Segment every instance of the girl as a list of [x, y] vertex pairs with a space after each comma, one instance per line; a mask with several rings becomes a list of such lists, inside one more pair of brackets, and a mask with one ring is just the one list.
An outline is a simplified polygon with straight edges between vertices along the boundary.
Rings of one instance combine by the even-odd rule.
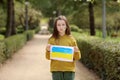
[[[72, 35], [71, 34], [69, 25], [65, 16], [59, 16], [55, 21], [53, 33], [51, 37], [49, 38], [47, 47], [46, 48], [46, 58], [49, 60], [51, 60], [50, 69], [50, 70], [52, 73], [52, 79], [55, 80], [74, 80], [75, 76], [75, 61], [80, 59], [81, 57], [80, 52], [77, 46], [76, 41]], [[54, 60], [50, 59], [50, 49], [51, 45], [67, 46], [69, 46], [74, 47], [74, 51], [73, 62], [68, 62], [64, 61]]]

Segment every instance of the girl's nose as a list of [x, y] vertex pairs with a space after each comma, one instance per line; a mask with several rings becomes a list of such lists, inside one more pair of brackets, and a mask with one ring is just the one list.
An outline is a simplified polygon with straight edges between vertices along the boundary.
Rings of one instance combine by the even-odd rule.
[[64, 26], [60, 25], [60, 29], [61, 28]]

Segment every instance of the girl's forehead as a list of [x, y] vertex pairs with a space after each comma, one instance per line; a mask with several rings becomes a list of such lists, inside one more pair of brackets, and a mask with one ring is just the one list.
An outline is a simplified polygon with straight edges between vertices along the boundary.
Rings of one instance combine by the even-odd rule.
[[63, 20], [57, 20], [57, 23], [65, 23], [65, 21]]

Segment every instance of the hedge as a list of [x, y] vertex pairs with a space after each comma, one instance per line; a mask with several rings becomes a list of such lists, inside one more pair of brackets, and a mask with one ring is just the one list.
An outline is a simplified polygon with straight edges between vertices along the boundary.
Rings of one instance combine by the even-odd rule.
[[109, 40], [104, 40], [100, 38], [87, 36], [83, 35], [85, 36], [79, 35], [79, 38], [77, 35], [77, 41], [79, 48], [80, 48], [82, 57], [81, 60], [89, 69], [93, 69], [102, 79], [103, 80], [120, 80], [120, 43], [119, 41]]
[[4, 40], [5, 39], [4, 35], [1, 35], [0, 33], [0, 41]]
[[71, 31], [79, 32], [82, 33], [83, 32], [82, 29], [81, 29], [77, 26], [72, 24], [70, 25]]
[[4, 63], [3, 62], [5, 59], [4, 50], [5, 52], [5, 45], [3, 41], [0, 41], [0, 63]]
[[35, 30], [29, 30], [21, 34], [16, 34], [18, 35], [11, 36], [7, 38], [5, 38], [5, 39], [0, 41], [0, 63], [2, 63], [7, 59], [11, 57], [14, 53], [24, 46], [27, 41], [32, 39], [35, 32], [33, 31]]
[[24, 34], [26, 35], [27, 39], [27, 41], [31, 40], [33, 37], [35, 33], [35, 31], [33, 30], [27, 30], [29, 31], [25, 31]]
[[40, 27], [39, 26], [35, 28], [35, 33], [38, 33], [40, 31]]
[[13, 53], [14, 53], [18, 50], [25, 44], [27, 39], [26, 37], [27, 36], [23, 34], [20, 34], [16, 35], [9, 37], [4, 40], [5, 44], [5, 50], [6, 48], [5, 53], [6, 58], [7, 58], [11, 57]]

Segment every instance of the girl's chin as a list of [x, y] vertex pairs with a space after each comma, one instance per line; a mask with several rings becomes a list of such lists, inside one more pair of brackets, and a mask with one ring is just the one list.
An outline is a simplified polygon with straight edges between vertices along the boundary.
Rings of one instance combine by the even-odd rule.
[[62, 33], [66, 31], [62, 30], [58, 31], [61, 32], [62, 32]]
[[66, 33], [64, 31], [60, 31], [60, 33]]
[[66, 33], [64, 32], [59, 32], [60, 36], [62, 33], [62, 35]]

